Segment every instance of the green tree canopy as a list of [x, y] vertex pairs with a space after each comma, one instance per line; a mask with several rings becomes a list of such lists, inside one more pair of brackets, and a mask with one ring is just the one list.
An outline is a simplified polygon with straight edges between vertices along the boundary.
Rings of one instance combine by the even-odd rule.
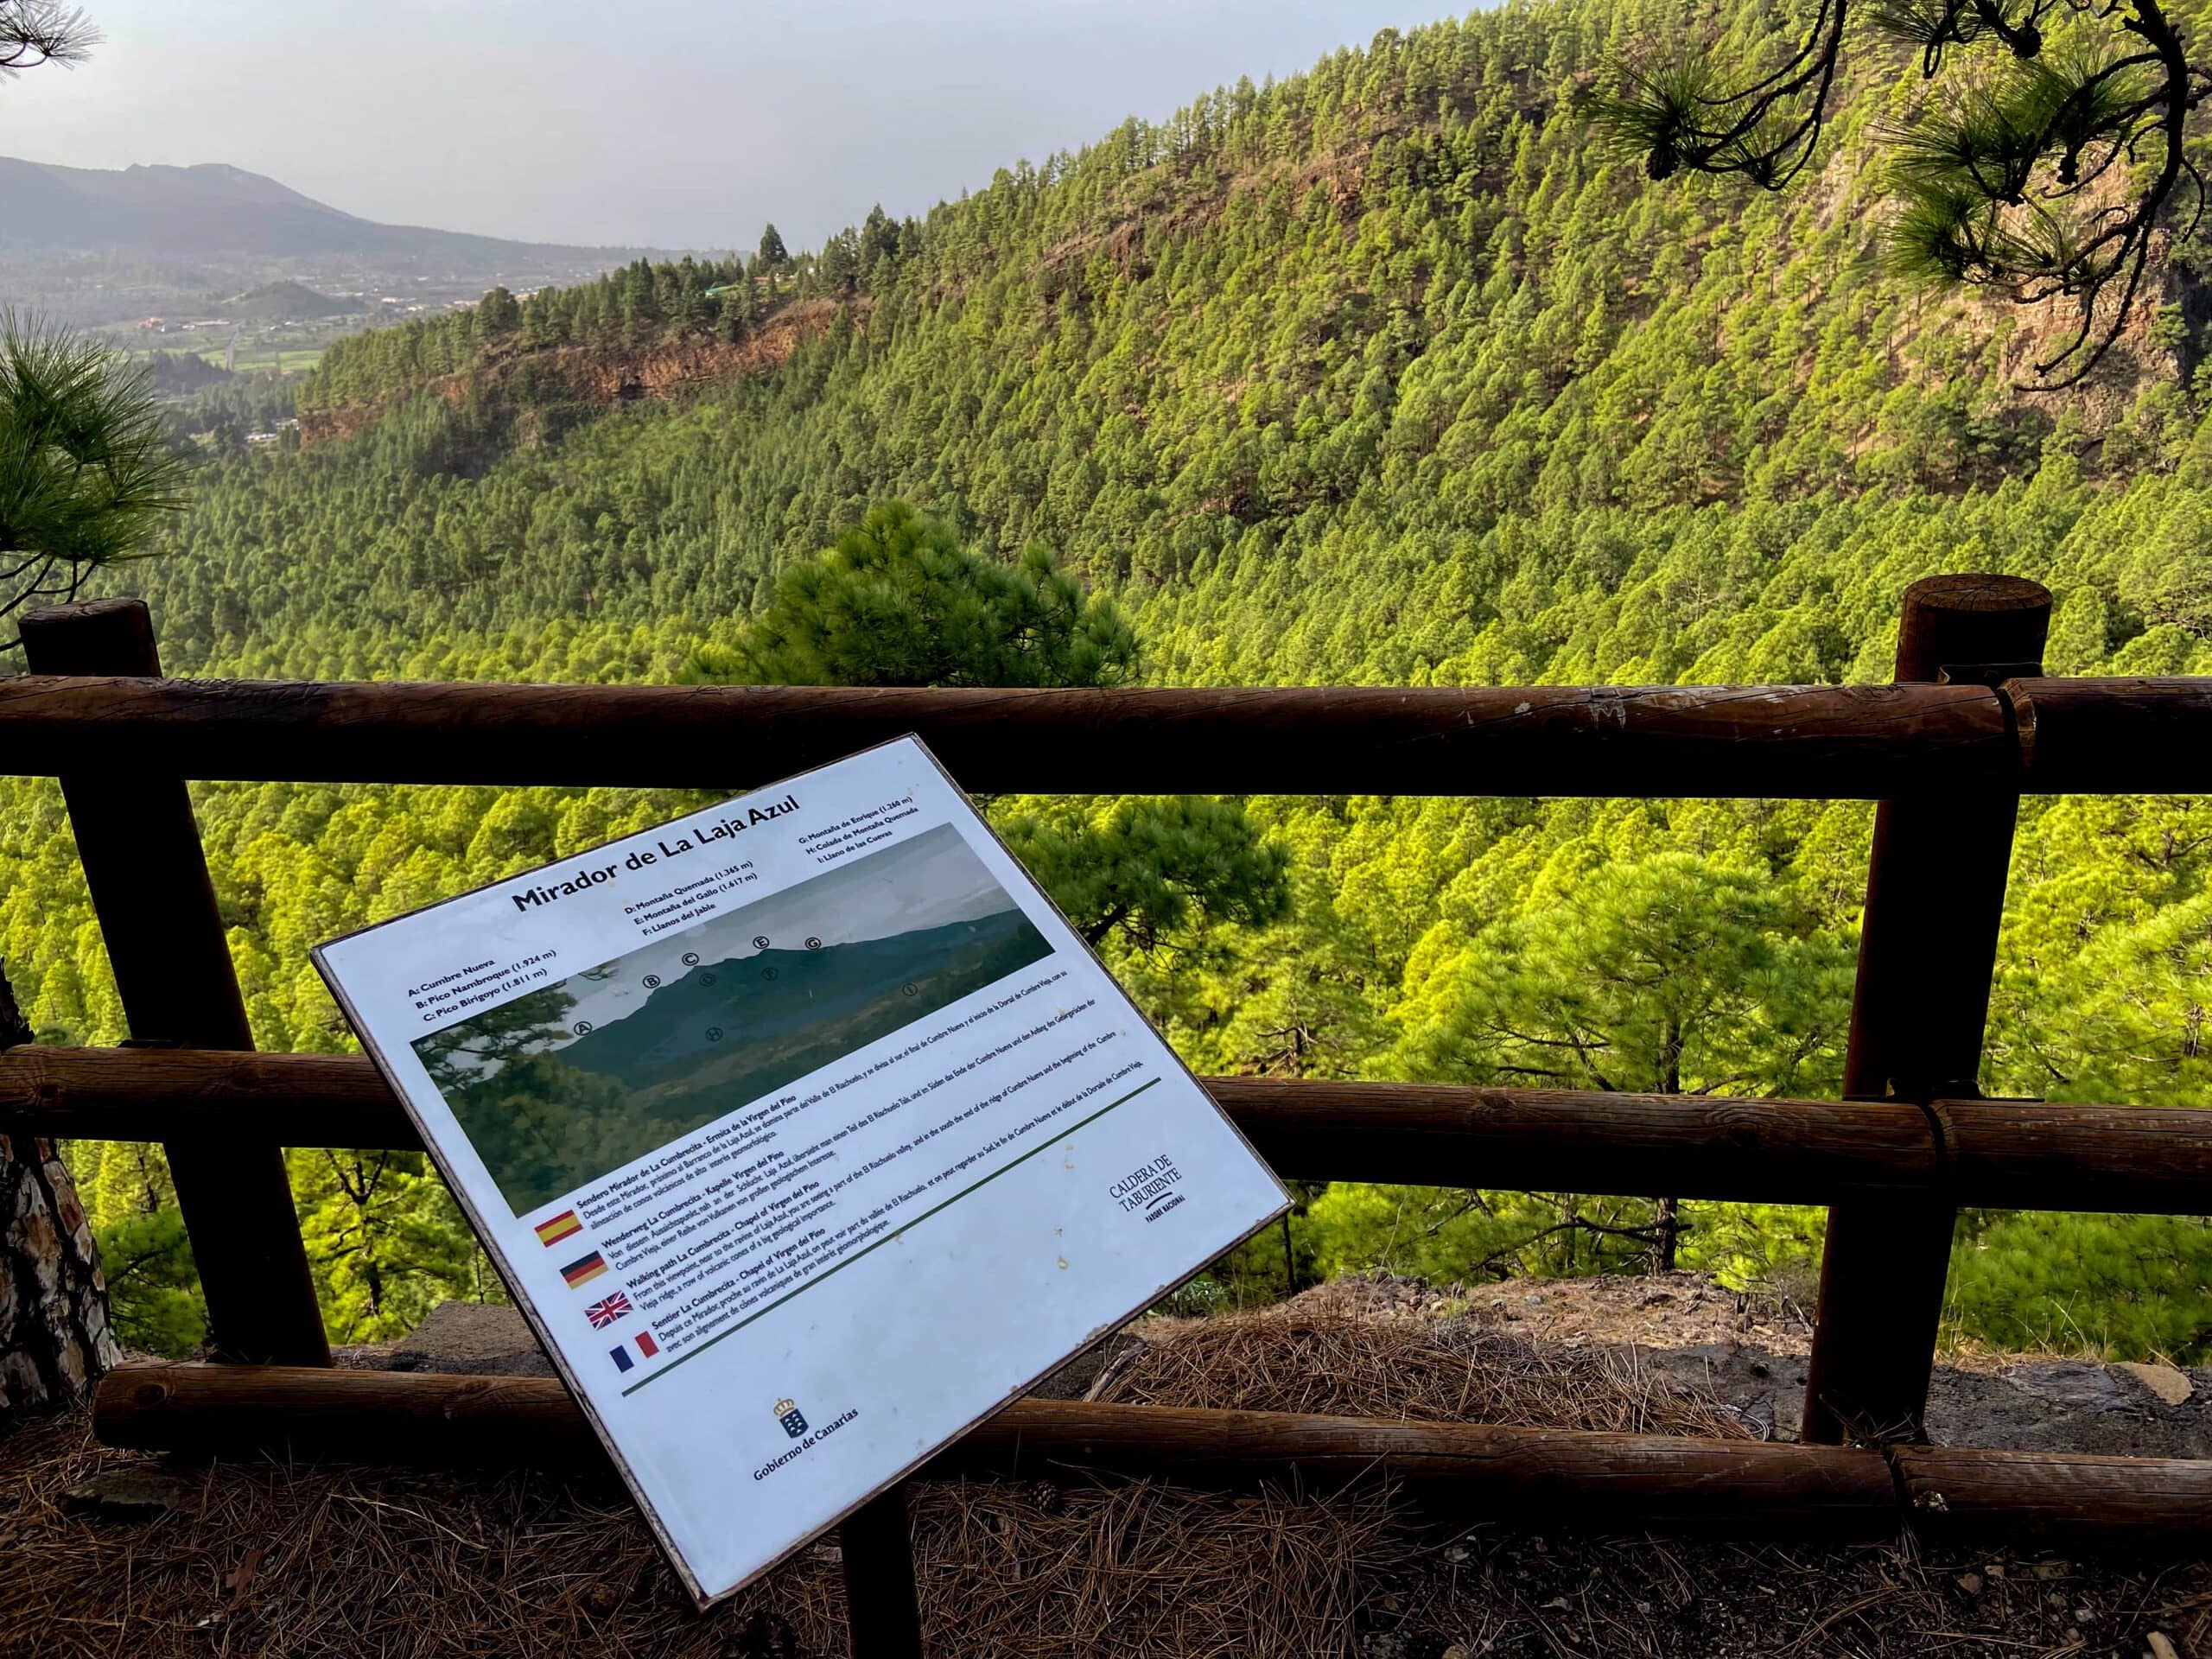
[[1851, 981], [1852, 942], [1827, 930], [1764, 872], [1720, 866], [1690, 852], [1661, 852], [1647, 858], [1587, 869], [1555, 899], [1485, 929], [1429, 974], [1424, 993], [1406, 1008], [1401, 1057], [1412, 1075], [1473, 1083], [1621, 1092], [1788, 1095], [1835, 1084]]
[[[1689, 852], [1661, 852], [1640, 860], [1580, 869], [1562, 894], [1490, 926], [1439, 963], [1400, 1014], [1407, 1032], [1397, 1053], [1398, 1075], [1489, 1084], [1620, 1092], [1783, 1095], [1832, 1090], [1839, 1079], [1853, 960], [1850, 940], [1828, 929], [1763, 870], [1726, 867]], [[1682, 1223], [1675, 1200], [1661, 1196], [1646, 1223], [1618, 1217], [1599, 1222], [1580, 1199], [1562, 1199], [1554, 1231], [1573, 1229], [1649, 1243], [1659, 1267], [1672, 1268]]]
[[143, 370], [129, 368], [103, 344], [40, 322], [0, 312], [0, 616], [39, 600], [72, 600], [92, 569], [146, 550], [156, 525], [181, 506], [186, 463], [170, 450]]
[[[1049, 550], [1033, 544], [1008, 564], [963, 547], [948, 526], [895, 501], [877, 505], [823, 554], [785, 569], [765, 612], [751, 625], [739, 654], [758, 683], [785, 684], [1028, 687], [1109, 685], [1134, 677], [1138, 656], [1135, 633], [1112, 602], [1087, 594], [1078, 580], [1057, 569]], [[708, 651], [699, 663], [709, 677], [730, 658]]]
[[[692, 681], [741, 680], [760, 683], [1000, 687], [1098, 686], [1121, 683], [1137, 671], [1137, 639], [1117, 607], [1058, 569], [1048, 549], [1033, 544], [1007, 563], [963, 546], [949, 526], [894, 500], [874, 506], [829, 550], [784, 570], [766, 607], [734, 648], [701, 647], [686, 670]], [[1260, 837], [1241, 804], [1205, 798], [1021, 798], [996, 804], [1000, 830], [1087, 939], [1151, 950], [1219, 923], [1265, 924], [1287, 908], [1287, 857]]]
[[522, 305], [505, 285], [498, 285], [484, 293], [475, 309], [475, 322], [479, 339], [488, 339], [505, 334], [518, 328], [522, 321]]
[[1679, 170], [1739, 175], [1771, 190], [1789, 185], [1808, 167], [1841, 97], [1845, 47], [1853, 21], [1916, 54], [1922, 79], [1935, 82], [1949, 58], [1974, 60], [1890, 128], [1886, 169], [1896, 202], [1887, 236], [1893, 269], [1923, 282], [1990, 287], [2018, 303], [2070, 305], [2072, 325], [2033, 366], [2050, 388], [2071, 385], [2088, 375], [2126, 327], [2155, 248], [2190, 236], [2204, 213], [2204, 181], [2189, 151], [2190, 116], [2212, 87], [2212, 70], [2191, 60], [2180, 22], [2158, 0], [1822, 0], [1808, 27], [1781, 50], [1745, 60], [1706, 41], [1675, 38], [1651, 48], [1626, 70], [1622, 93], [1599, 104], [1599, 122], [1644, 154], [1650, 177], [1662, 180]]

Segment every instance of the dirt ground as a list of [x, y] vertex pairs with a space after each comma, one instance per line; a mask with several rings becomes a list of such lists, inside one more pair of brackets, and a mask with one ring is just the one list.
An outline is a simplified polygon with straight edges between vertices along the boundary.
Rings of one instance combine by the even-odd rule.
[[[1387, 1274], [1346, 1277], [1303, 1293], [1293, 1305], [1319, 1311], [1418, 1317], [1447, 1328], [1509, 1332], [1548, 1351], [1625, 1353], [1669, 1382], [1709, 1393], [1773, 1440], [1797, 1439], [1811, 1329], [1806, 1309], [1730, 1293], [1697, 1273], [1522, 1281], [1468, 1291]], [[1947, 1352], [1930, 1379], [1929, 1437], [1939, 1444], [2145, 1456], [2212, 1458], [2212, 1369], [2104, 1364], [2070, 1357]]]
[[[2212, 1573], [2204, 1567], [1984, 1553], [1933, 1555], [1912, 1544], [1814, 1550], [1603, 1535], [1531, 1535], [1503, 1513], [1454, 1536], [1417, 1529], [1385, 1491], [1232, 1498], [1147, 1483], [1076, 1478], [1064, 1484], [927, 1483], [913, 1497], [918, 1572], [933, 1656], [1314, 1656], [1332, 1659], [1752, 1659], [1985, 1655], [2212, 1659]], [[844, 1653], [841, 1560], [833, 1542], [816, 1546], [714, 1615], [695, 1615], [620, 1491], [607, 1481], [257, 1464], [190, 1468], [99, 1446], [78, 1417], [19, 1432], [0, 1447], [0, 1655], [79, 1656], [564, 1656], [566, 1659], [794, 1659]], [[1281, 1309], [1188, 1322], [1147, 1321], [1144, 1342], [1120, 1348], [1088, 1389], [1098, 1398], [1760, 1438], [1774, 1428], [1688, 1364], [1668, 1368], [1624, 1341], [1769, 1355], [1771, 1372], [1803, 1344], [1686, 1275], [1676, 1281], [1519, 1287], [1513, 1317], [1403, 1280], [1335, 1284]], [[1958, 1373], [2010, 1389], [2003, 1369]]]

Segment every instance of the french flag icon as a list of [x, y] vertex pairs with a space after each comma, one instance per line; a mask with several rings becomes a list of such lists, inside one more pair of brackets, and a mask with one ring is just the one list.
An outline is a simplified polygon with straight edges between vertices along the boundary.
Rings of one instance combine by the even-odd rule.
[[[633, 1369], [636, 1363], [630, 1351], [630, 1344], [625, 1344], [610, 1350], [610, 1357], [619, 1370], [626, 1373]], [[650, 1332], [639, 1332], [633, 1339], [639, 1354], [646, 1358], [656, 1357], [660, 1350]]]

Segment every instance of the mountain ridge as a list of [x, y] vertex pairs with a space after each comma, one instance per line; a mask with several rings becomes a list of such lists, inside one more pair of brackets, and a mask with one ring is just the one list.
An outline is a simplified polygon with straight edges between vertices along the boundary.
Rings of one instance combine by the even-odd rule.
[[246, 254], [287, 258], [335, 254], [368, 254], [418, 259], [494, 260], [508, 251], [515, 257], [610, 257], [639, 249], [521, 241], [417, 226], [387, 224], [343, 212], [269, 177], [220, 162], [190, 164], [136, 163], [121, 169], [86, 168], [0, 156], [0, 195], [10, 206], [0, 223], [0, 248], [32, 251], [74, 251], [121, 248], [168, 257]]

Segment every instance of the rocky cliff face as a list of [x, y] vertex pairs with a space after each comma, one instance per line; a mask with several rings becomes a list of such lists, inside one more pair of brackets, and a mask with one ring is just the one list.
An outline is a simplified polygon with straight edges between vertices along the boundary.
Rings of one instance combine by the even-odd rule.
[[[646, 400], [667, 400], [744, 375], [765, 373], [780, 365], [799, 342], [825, 331], [842, 308], [835, 300], [793, 301], [775, 312], [744, 339], [734, 342], [704, 335], [658, 340], [637, 347], [575, 345], [534, 350], [518, 346], [492, 354], [467, 371], [432, 380], [421, 389], [456, 404], [474, 392], [501, 404], [526, 408], [608, 406]], [[394, 400], [303, 410], [299, 416], [302, 444], [308, 447], [353, 435], [378, 420]], [[534, 423], [525, 423], [517, 437], [527, 442]], [[851, 302], [864, 314], [865, 298]]]

